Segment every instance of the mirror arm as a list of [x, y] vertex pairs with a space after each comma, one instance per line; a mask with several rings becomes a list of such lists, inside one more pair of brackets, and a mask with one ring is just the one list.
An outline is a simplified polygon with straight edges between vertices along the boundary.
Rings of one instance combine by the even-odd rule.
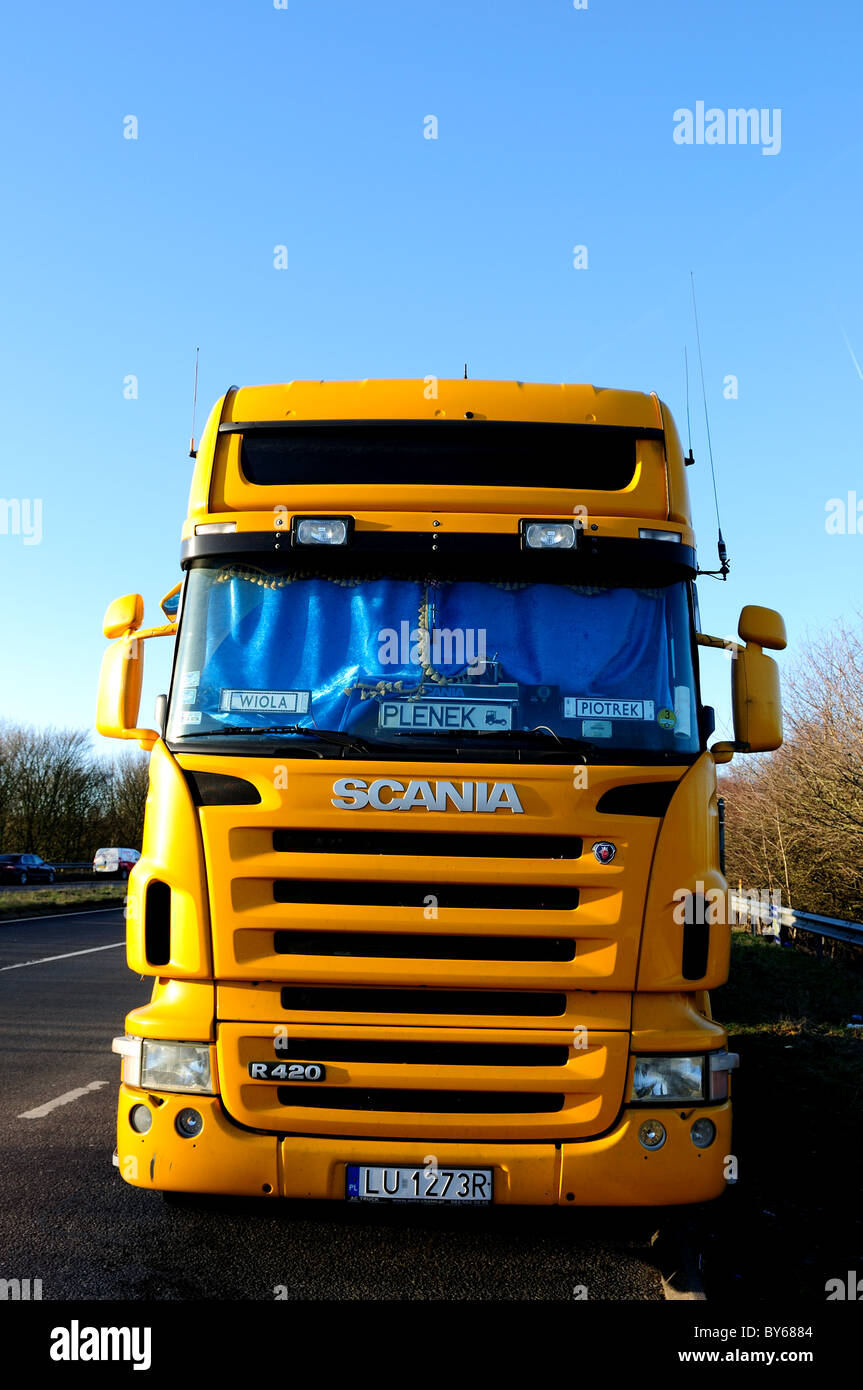
[[739, 644], [729, 639], [725, 639], [712, 636], [702, 633], [696, 633], [696, 641], [698, 645], [737, 652], [744, 650]]
[[161, 736], [157, 730], [143, 728], [136, 728], [132, 729], [126, 729], [110, 736], [126, 740], [137, 741], [144, 751], [150, 751]]
[[738, 741], [722, 741], [711, 746], [708, 750], [713, 757], [715, 763], [726, 763], [731, 761], [735, 752], [746, 753], [750, 751], [750, 744]]
[[133, 633], [127, 634], [138, 640], [145, 640], [149, 638], [163, 636], [176, 636], [177, 630], [177, 626], [175, 622], [157, 627], [137, 630]]

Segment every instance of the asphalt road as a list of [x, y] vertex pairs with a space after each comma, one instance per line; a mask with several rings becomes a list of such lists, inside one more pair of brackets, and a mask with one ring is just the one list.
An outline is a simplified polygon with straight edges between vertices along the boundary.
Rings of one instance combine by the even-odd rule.
[[[582, 1286], [589, 1300], [663, 1300], [662, 1284], [646, 1240], [649, 1222], [639, 1213], [533, 1209], [420, 1210], [258, 1200], [210, 1199], [185, 1209], [165, 1203], [160, 1194], [129, 1188], [111, 1163], [119, 1059], [110, 1052], [111, 1037], [122, 1032], [125, 1013], [149, 998], [150, 982], [131, 975], [125, 964], [123, 913], [113, 909], [0, 924], [0, 1124], [3, 1180], [0, 1198], [0, 1278], [42, 1279], [42, 1300], [181, 1300], [190, 1299], [273, 1300], [281, 1288], [291, 1300], [570, 1300]], [[79, 1095], [39, 1116], [24, 1116], [71, 1092]]]

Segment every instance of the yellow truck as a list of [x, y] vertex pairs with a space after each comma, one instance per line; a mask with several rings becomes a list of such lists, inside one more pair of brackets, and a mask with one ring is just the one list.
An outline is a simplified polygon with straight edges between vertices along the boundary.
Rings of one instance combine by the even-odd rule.
[[[584, 386], [422, 379], [232, 387], [214, 407], [200, 441], [181, 546], [182, 581], [163, 600], [164, 623], [144, 630], [142, 597], [126, 594], [107, 608], [97, 727], [151, 750], [143, 851], [128, 880], [128, 965], [154, 981], [151, 1001], [125, 1019], [116, 1160], [127, 1183], [172, 1193], [218, 1193], [354, 1201], [590, 1205], [681, 1204], [717, 1197], [732, 1172], [730, 1074], [736, 1063], [706, 993], [727, 979], [730, 930], [717, 904], [725, 890], [715, 764], [782, 742], [777, 666], [763, 649], [785, 647], [783, 620], [768, 608], [744, 607], [735, 644], [699, 632], [695, 547], [682, 449], [668, 408], [654, 395]], [[699, 693], [699, 647], [729, 648], [735, 740], [707, 745], [715, 724]], [[158, 699], [154, 730], [137, 726], [145, 642], [163, 636], [176, 639], [169, 695]]]

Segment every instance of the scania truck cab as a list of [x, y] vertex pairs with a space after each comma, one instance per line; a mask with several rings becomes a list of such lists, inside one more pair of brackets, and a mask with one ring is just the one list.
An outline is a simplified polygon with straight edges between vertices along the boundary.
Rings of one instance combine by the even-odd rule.
[[[786, 645], [781, 617], [767, 608], [744, 607], [735, 644], [699, 632], [695, 588], [698, 567], [681, 446], [668, 408], [654, 395], [584, 386], [427, 379], [419, 381], [301, 382], [229, 390], [215, 406], [199, 444], [181, 548], [182, 581], [163, 599], [164, 623], [143, 629], [143, 599], [130, 593], [108, 607], [97, 727], [151, 750], [143, 851], [128, 880], [128, 966], [153, 980], [152, 999], [125, 1020], [116, 1159], [127, 1183], [165, 1191], [364, 1201], [622, 1205], [685, 1204], [719, 1196], [730, 1172], [732, 1056], [707, 994], [727, 978], [730, 932], [710, 890], [725, 891], [716, 764], [781, 743], [778, 670], [764, 650]], [[711, 645], [730, 649], [734, 739], [709, 746], [714, 718], [700, 697], [699, 653]], [[156, 728], [138, 727], [144, 646], [158, 637], [175, 642], [170, 691], [157, 702]]]

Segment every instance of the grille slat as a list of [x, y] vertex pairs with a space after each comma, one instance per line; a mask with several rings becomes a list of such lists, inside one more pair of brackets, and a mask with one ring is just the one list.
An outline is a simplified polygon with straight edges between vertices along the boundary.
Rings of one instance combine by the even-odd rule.
[[540, 1067], [564, 1067], [569, 1059], [569, 1048], [562, 1044], [475, 1043], [364, 1039], [323, 1039], [290, 1036], [286, 1046], [280, 1046], [276, 1055], [279, 1061], [329, 1062], [392, 1063], [399, 1065], [420, 1065]]
[[451, 857], [578, 859], [584, 850], [581, 837], [565, 835], [457, 833], [441, 832], [437, 833], [393, 831], [338, 831], [311, 829], [276, 829], [273, 833], [273, 850], [279, 853], [314, 853]]
[[578, 889], [570, 886], [529, 885], [451, 884], [432, 886], [414, 883], [292, 879], [280, 879], [273, 882], [274, 900], [279, 903], [386, 906], [425, 908], [430, 894], [435, 897], [439, 908], [477, 908], [495, 910], [572, 910], [577, 907], [579, 898]]
[[425, 1014], [492, 1016], [559, 1017], [566, 1013], [567, 995], [556, 991], [454, 990], [397, 988], [313, 987], [286, 986], [280, 990], [282, 1010], [326, 1013]]
[[572, 961], [577, 953], [575, 940], [537, 937], [477, 936], [469, 937], [453, 935], [314, 931], [310, 932], [281, 930], [274, 933], [274, 950], [276, 954], [399, 959], [526, 961]]
[[537, 1114], [558, 1113], [564, 1108], [565, 1098], [562, 1094], [548, 1093], [469, 1092], [344, 1088], [326, 1088], [319, 1090], [309, 1086], [279, 1087], [277, 1094], [280, 1105], [296, 1109], [307, 1108], [409, 1113], [510, 1114]]

